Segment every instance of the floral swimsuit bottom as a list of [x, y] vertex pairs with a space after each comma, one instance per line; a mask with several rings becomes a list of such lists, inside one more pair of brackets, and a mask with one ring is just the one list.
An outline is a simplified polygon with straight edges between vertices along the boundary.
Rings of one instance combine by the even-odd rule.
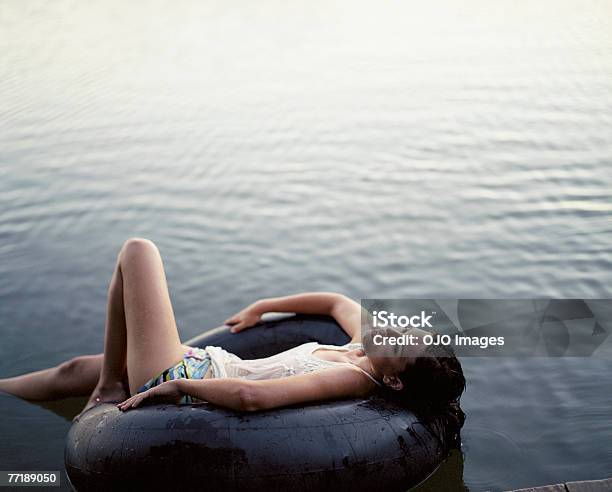
[[[201, 379], [206, 375], [211, 363], [211, 359], [206, 350], [196, 347], [190, 347], [179, 362], [165, 370], [151, 379], [137, 390], [137, 393], [141, 393], [166, 381], [178, 379]], [[190, 404], [195, 400], [189, 395], [184, 395], [179, 403]]]

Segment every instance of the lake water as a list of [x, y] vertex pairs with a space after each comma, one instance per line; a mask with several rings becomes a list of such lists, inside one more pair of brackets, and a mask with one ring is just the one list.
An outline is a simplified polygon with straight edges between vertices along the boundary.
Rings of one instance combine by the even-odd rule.
[[[354, 297], [610, 297], [612, 277], [612, 3], [604, 1], [432, 2], [422, 5], [341, 0], [297, 2], [79, 2], [0, 2], [0, 377], [52, 366], [77, 354], [102, 352], [106, 289], [118, 250], [126, 237], [143, 236], [156, 241], [162, 253], [182, 340], [196, 335], [257, 298], [313, 290], [339, 291]], [[498, 490], [612, 475], [612, 359], [604, 357], [569, 359], [464, 359], [468, 386], [462, 402], [468, 417], [463, 433], [465, 454], [453, 456], [423, 488], [431, 490]], [[80, 400], [39, 406], [2, 396], [0, 469], [62, 469], [64, 438]]]

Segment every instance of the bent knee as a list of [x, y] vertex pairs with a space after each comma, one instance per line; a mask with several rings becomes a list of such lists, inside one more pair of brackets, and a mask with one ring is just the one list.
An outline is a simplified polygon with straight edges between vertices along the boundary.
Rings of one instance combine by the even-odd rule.
[[68, 378], [80, 373], [85, 363], [84, 356], [78, 356], [64, 362], [57, 366], [58, 375], [64, 378]]
[[154, 242], [148, 239], [144, 238], [137, 237], [133, 237], [125, 241], [120, 252], [120, 257], [125, 258], [129, 257], [140, 256], [149, 252], [158, 253], [158, 249]]
[[92, 375], [99, 376], [103, 359], [103, 354], [93, 354], [91, 355], [84, 355], [75, 357], [56, 366], [57, 374], [63, 377], [76, 377], [78, 378], [93, 377]]

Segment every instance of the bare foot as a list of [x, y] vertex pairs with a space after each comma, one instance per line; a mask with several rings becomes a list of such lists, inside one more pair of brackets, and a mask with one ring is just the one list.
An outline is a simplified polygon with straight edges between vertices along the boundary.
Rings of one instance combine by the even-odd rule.
[[121, 381], [109, 385], [97, 386], [92, 393], [87, 403], [83, 409], [78, 415], [74, 417], [73, 421], [75, 421], [83, 415], [89, 409], [100, 404], [109, 402], [117, 403], [126, 400], [129, 396], [124, 387]]

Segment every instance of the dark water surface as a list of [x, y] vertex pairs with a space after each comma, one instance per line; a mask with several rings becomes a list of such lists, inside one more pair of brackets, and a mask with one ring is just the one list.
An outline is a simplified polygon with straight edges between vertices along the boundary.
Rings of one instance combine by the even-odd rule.
[[[485, 2], [436, 2], [418, 6], [357, 1], [261, 2], [58, 2], [0, 2], [0, 378], [50, 366], [76, 355], [102, 351], [106, 289], [119, 247], [128, 236], [151, 237], [162, 251], [181, 337], [185, 340], [221, 322], [228, 315], [257, 298], [313, 290], [338, 290], [354, 297], [610, 297], [612, 277], [612, 3], [591, 1]], [[455, 456], [429, 481], [429, 490], [459, 490], [460, 477], [471, 491], [492, 490], [612, 476], [612, 361], [604, 356], [578, 359], [464, 359], [468, 387], [462, 403], [468, 417], [464, 433], [464, 457]], [[82, 402], [62, 402], [45, 408], [2, 396], [0, 469], [61, 469], [68, 414]]]

